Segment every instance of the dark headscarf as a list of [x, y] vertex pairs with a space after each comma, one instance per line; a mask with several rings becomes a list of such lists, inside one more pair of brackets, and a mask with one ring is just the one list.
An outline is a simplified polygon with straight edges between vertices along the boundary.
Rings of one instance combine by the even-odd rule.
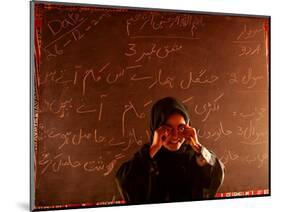
[[151, 143], [153, 139], [154, 131], [157, 129], [166, 122], [167, 118], [174, 113], [178, 113], [183, 116], [184, 119], [187, 124], [189, 121], [189, 116], [186, 107], [180, 102], [174, 98], [172, 97], [166, 97], [159, 100], [152, 106], [150, 120], [150, 143]]

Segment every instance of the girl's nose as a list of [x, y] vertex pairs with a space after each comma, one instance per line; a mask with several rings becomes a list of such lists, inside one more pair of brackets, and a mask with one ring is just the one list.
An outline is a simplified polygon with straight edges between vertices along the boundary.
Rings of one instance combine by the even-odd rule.
[[178, 130], [176, 129], [172, 129], [172, 133], [171, 131], [172, 137], [178, 137]]

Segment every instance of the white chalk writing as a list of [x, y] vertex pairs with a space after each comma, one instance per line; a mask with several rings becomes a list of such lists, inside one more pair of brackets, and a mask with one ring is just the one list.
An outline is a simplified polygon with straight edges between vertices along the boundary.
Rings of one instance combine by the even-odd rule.
[[252, 120], [250, 120], [248, 126], [238, 126], [237, 136], [238, 135], [242, 137], [241, 143], [249, 145], [256, 145], [266, 143], [268, 142], [268, 139], [266, 138], [267, 134], [267, 131], [266, 130], [262, 131], [261, 130], [257, 130], [256, 126], [254, 125]]
[[190, 87], [192, 83], [196, 84], [209, 84], [213, 83], [219, 79], [219, 77], [213, 74], [212, 74], [210, 78], [209, 78], [206, 76], [204, 76], [207, 71], [207, 69], [202, 69], [199, 73], [197, 77], [195, 77], [193, 76], [193, 72], [190, 72], [188, 80], [181, 80], [180, 83], [180, 88], [185, 90], [186, 89], [190, 88]]
[[44, 101], [44, 105], [47, 107], [43, 107], [43, 109], [39, 112], [49, 112], [55, 115], [60, 119], [71, 116], [70, 115], [70, 113], [84, 114], [98, 112], [98, 120], [100, 121], [102, 117], [103, 109], [103, 103], [104, 105], [103, 99], [108, 95], [104, 94], [100, 94], [100, 100], [99, 109], [96, 108], [96, 106], [90, 105], [82, 102], [80, 103], [74, 103], [72, 98], [60, 101], [56, 100], [52, 100], [50, 101], [46, 99]]
[[98, 130], [95, 128], [90, 129], [86, 131], [87, 130], [81, 129], [83, 128], [78, 129], [78, 132], [70, 130], [68, 131], [60, 131], [53, 128], [49, 129], [41, 129], [42, 136], [43, 136], [49, 139], [53, 139], [54, 142], [57, 143], [57, 149], [60, 150], [67, 145], [77, 146], [83, 144], [89, 144], [91, 145], [104, 143], [110, 146], [116, 146], [124, 144], [124, 142], [119, 142], [114, 139], [116, 138], [111, 137], [109, 138], [105, 136], [99, 134]]
[[211, 102], [206, 103], [202, 105], [198, 105], [198, 103], [195, 107], [195, 113], [198, 115], [202, 115], [203, 117], [202, 122], [205, 122], [208, 118], [210, 116], [211, 112], [215, 112], [219, 110], [220, 108], [219, 104], [217, 103], [219, 99], [220, 100], [224, 95], [224, 93], [221, 94]]
[[261, 53], [261, 45], [259, 44], [253, 47], [244, 45], [243, 44], [240, 48], [240, 51], [238, 55], [239, 57], [243, 56], [247, 56], [258, 55]]
[[125, 122], [126, 114], [131, 110], [133, 111], [137, 118], [142, 119], [145, 117], [145, 113], [141, 112], [143, 113], [138, 113], [135, 107], [130, 100], [128, 105], [127, 103], [124, 107], [124, 110], [122, 114], [122, 135], [125, 136]]
[[249, 29], [249, 27], [245, 24], [244, 23], [244, 27], [243, 29], [239, 34], [236, 39], [236, 41], [245, 41], [255, 38], [257, 34], [263, 32], [263, 29], [261, 28]]
[[72, 98], [69, 99], [61, 102], [59, 102], [57, 106], [54, 106], [55, 100], [53, 100], [50, 102], [48, 102], [45, 98], [44, 102], [47, 107], [47, 111], [48, 110], [52, 113], [56, 115], [60, 118], [65, 118], [63, 117], [69, 116], [70, 111], [73, 107], [72, 102]]
[[45, 153], [40, 157], [42, 157], [39, 161], [39, 165], [43, 167], [42, 168], [40, 172], [41, 176], [49, 170], [52, 172], [56, 173], [63, 172], [64, 169], [76, 169], [80, 168], [80, 171], [93, 172], [97, 172], [104, 176], [107, 176], [112, 172], [117, 161], [118, 160], [124, 157], [124, 155], [120, 153], [120, 154], [115, 155], [113, 159], [108, 162], [106, 162], [101, 155], [98, 159], [94, 160], [87, 161], [75, 160], [71, 156], [66, 154], [60, 153], [52, 157], [50, 153]]
[[[145, 13], [141, 14], [139, 13], [134, 16], [127, 19], [127, 27], [126, 25], [127, 31], [127, 35], [130, 36], [136, 35], [140, 32], [145, 29], [150, 29], [154, 31], [160, 31], [166, 29], [174, 30], [177, 28], [186, 28], [185, 35], [186, 36], [191, 38], [197, 36], [195, 35], [199, 28], [204, 26], [204, 23], [203, 16], [182, 15], [172, 16], [163, 16], [156, 13]], [[187, 32], [189, 32], [187, 36], [186, 34], [186, 30]]]
[[[86, 86], [87, 78], [90, 76], [93, 81], [94, 79], [94, 82], [97, 82], [101, 80], [101, 76], [96, 76], [94, 71], [93, 69], [88, 69], [90, 70], [86, 70], [85, 73], [84, 77], [83, 78], [83, 86], [82, 95], [84, 96], [86, 92], [86, 88], [87, 88]], [[99, 73], [103, 72], [110, 64], [111, 63], [106, 63], [98, 72]], [[96, 73], [97, 75], [97, 71]]]
[[135, 130], [133, 127], [129, 132], [129, 137], [127, 142], [127, 146], [122, 149], [123, 151], [127, 151], [133, 144], [134, 143], [135, 143], [139, 146], [141, 146], [143, 143], [142, 136], [139, 137], [139, 139], [136, 135]]
[[166, 86], [166, 84], [169, 88], [173, 88], [174, 86], [174, 79], [176, 78], [172, 77], [169, 77], [169, 76], [163, 79], [162, 78], [162, 69], [159, 69], [158, 73], [156, 73], [154, 82], [151, 84], [150, 84], [148, 88], [150, 89], [154, 87], [154, 86], [158, 84], [158, 85], [162, 86]]
[[262, 75], [258, 76], [254, 76], [252, 68], [248, 68], [247, 72], [245, 74], [243, 73], [239, 73], [241, 74], [234, 72], [230, 73], [229, 83], [232, 85], [235, 84], [239, 84], [243, 85], [247, 88], [249, 89], [255, 87], [257, 85], [257, 81], [263, 79], [263, 77]]
[[220, 158], [220, 159], [224, 165], [230, 164], [230, 163], [234, 161], [238, 161], [247, 165], [250, 165], [252, 168], [254, 164], [257, 168], [261, 168], [265, 166], [267, 161], [268, 157], [267, 153], [259, 153], [251, 155], [247, 154], [246, 155], [240, 154], [231, 150], [226, 150], [222, 155]]
[[267, 109], [263, 107], [260, 108], [254, 107], [253, 111], [247, 113], [245, 112], [233, 112], [233, 116], [241, 118], [255, 118], [255, 120], [259, 120], [265, 117]]
[[[110, 17], [109, 13], [105, 13], [100, 15], [96, 18], [89, 17], [82, 17], [79, 13], [75, 14], [69, 13], [62, 19], [57, 19], [49, 20], [47, 24], [48, 27], [53, 36], [56, 38], [50, 42], [43, 47], [43, 51], [45, 52], [47, 60], [49, 60], [63, 54], [65, 48], [71, 44], [79, 41], [84, 38], [87, 33], [106, 17]], [[84, 25], [84, 27], [81, 26]]]
[[148, 50], [141, 52], [143, 53], [138, 54], [137, 48], [137, 44], [133, 43], [129, 43], [129, 50], [126, 52], [125, 53], [126, 56], [134, 56], [136, 57], [135, 62], [138, 62], [146, 58], [151, 59], [153, 55], [154, 56], [159, 59], [163, 59], [169, 57], [167, 56], [173, 52], [179, 51], [182, 47], [182, 46], [175, 43], [172, 45], [160, 46], [160, 47], [156, 45], [158, 44], [152, 43], [152, 47]]
[[216, 141], [220, 139], [224, 136], [228, 136], [232, 134], [233, 133], [232, 130], [228, 129], [225, 129], [222, 122], [220, 120], [219, 125], [216, 129], [210, 130], [204, 130], [198, 129], [197, 133], [198, 135], [198, 137], [208, 139], [214, 139], [212, 140]]

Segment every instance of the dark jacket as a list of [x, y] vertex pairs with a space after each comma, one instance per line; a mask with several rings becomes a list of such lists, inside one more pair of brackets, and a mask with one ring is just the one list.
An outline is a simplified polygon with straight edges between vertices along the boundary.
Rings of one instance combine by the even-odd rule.
[[[162, 147], [152, 159], [149, 154], [149, 150], [150, 144], [145, 144], [134, 156], [132, 159], [121, 165], [116, 175], [116, 180], [119, 190], [125, 201], [129, 204], [156, 203], [180, 201], [198, 200], [210, 198], [213, 198], [223, 181], [224, 175], [224, 167], [212, 151], [211, 156], [210, 163], [202, 167], [197, 164], [196, 157], [203, 157], [197, 153], [187, 144], [183, 144], [179, 150], [174, 152], [168, 150]], [[151, 133], [165, 122], [167, 117], [174, 112], [178, 112], [184, 116], [187, 123], [190, 119], [184, 106], [172, 98], [166, 98], [159, 101], [153, 106], [151, 114], [151, 123], [150, 125]], [[205, 146], [201, 149], [206, 151]]]
[[223, 168], [223, 164], [212, 154], [215, 159], [214, 166], [208, 165], [201, 167], [196, 163], [196, 155], [190, 146], [184, 144], [178, 152], [171, 152], [163, 148], [151, 159], [149, 155], [149, 145], [144, 145], [134, 156], [131, 160], [123, 164], [119, 169], [116, 176], [117, 184], [120, 192], [126, 202], [131, 204], [152, 203], [197, 200], [205, 199], [214, 197], [223, 180], [224, 173]]

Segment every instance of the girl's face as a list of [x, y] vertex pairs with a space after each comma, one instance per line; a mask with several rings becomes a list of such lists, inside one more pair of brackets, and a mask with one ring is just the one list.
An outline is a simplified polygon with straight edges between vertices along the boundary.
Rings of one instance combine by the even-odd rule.
[[175, 151], [179, 150], [181, 146], [185, 141], [184, 137], [182, 136], [182, 132], [184, 131], [186, 123], [182, 115], [178, 114], [179, 113], [175, 113], [171, 115], [170, 115], [167, 120], [164, 126], [167, 130], [169, 135], [167, 140], [163, 142], [163, 146], [167, 149], [171, 151]]

